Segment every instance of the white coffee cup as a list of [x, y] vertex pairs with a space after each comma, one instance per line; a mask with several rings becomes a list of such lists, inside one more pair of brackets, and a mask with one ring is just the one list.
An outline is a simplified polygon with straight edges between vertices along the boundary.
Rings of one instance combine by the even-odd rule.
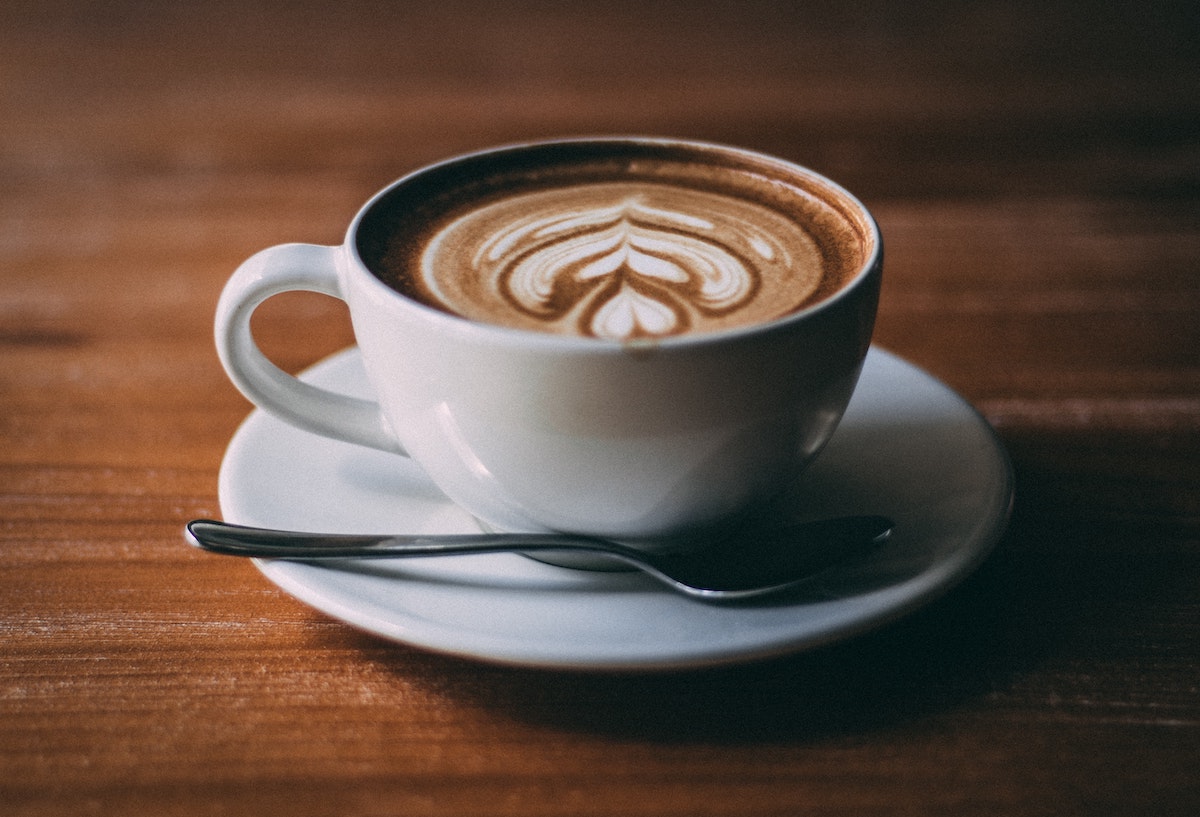
[[[628, 138], [527, 144], [470, 154], [414, 172], [380, 192], [357, 214], [340, 246], [289, 244], [269, 248], [248, 259], [228, 281], [217, 308], [215, 332], [220, 358], [231, 380], [256, 405], [303, 430], [413, 458], [447, 496], [491, 528], [518, 531], [566, 531], [650, 543], [690, 537], [737, 518], [779, 493], [830, 438], [849, 400], [870, 342], [882, 273], [882, 242], [876, 224], [863, 205], [839, 186], [795, 164], [735, 148], [674, 140]], [[386, 284], [363, 263], [357, 239], [365, 217], [394, 190], [429, 180], [432, 174], [510, 155], [535, 164], [542, 151], [566, 144], [630, 151], [674, 150], [696, 159], [742, 162], [782, 184], [797, 185], [835, 200], [864, 236], [861, 263], [832, 297], [775, 320], [718, 332], [631, 343], [542, 333], [469, 320], [417, 303]], [[289, 290], [311, 290], [345, 300], [376, 403], [313, 387], [281, 371], [260, 352], [250, 332], [250, 315], [263, 300]]]

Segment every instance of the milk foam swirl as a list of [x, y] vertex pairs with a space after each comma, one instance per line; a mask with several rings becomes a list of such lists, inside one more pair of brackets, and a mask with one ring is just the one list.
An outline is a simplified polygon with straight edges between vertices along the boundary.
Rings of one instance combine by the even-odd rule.
[[[583, 311], [582, 325], [591, 335], [616, 339], [675, 334], [688, 327], [690, 312], [734, 309], [754, 292], [757, 277], [750, 266], [713, 239], [715, 224], [700, 218], [647, 206], [635, 196], [615, 206], [588, 211], [556, 213], [544, 218], [528, 218], [499, 233], [482, 247], [476, 259], [476, 268], [495, 263], [501, 267], [499, 278], [506, 296], [531, 314], [555, 316], [559, 291], [578, 290], [573, 284], [595, 282], [593, 289], [579, 293], [591, 303]], [[742, 225], [765, 261], [784, 251], [752, 225]]]
[[[476, 318], [504, 323], [503, 312], [518, 312], [517, 325], [624, 341], [667, 336], [766, 319], [793, 308], [820, 284], [820, 257], [812, 241], [797, 225], [763, 206], [717, 194], [662, 185], [602, 183], [511, 197], [472, 212], [450, 224], [429, 245], [421, 265], [426, 285], [451, 310]], [[450, 256], [457, 260], [455, 276], [445, 274]], [[795, 252], [806, 256], [798, 265]]]

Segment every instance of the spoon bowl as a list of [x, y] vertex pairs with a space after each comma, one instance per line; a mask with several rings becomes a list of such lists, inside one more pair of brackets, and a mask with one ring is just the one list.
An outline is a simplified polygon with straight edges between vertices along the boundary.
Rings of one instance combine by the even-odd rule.
[[693, 549], [656, 552], [643, 550], [608, 540], [568, 534], [538, 533], [493, 533], [421, 535], [375, 535], [304, 533], [238, 525], [207, 519], [192, 520], [185, 528], [185, 540], [203, 550], [228, 555], [308, 561], [366, 558], [426, 557], [499, 552], [601, 554], [641, 570], [681, 593], [711, 601], [740, 600], [784, 592], [807, 582], [830, 568], [852, 560], [887, 541], [894, 522], [883, 516], [859, 515], [806, 522], [755, 533], [755, 538], [728, 537]]

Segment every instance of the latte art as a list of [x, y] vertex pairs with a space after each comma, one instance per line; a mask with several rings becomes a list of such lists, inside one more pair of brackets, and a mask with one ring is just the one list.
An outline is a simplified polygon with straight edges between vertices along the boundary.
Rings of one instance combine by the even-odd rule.
[[741, 225], [754, 258], [741, 258], [718, 242], [715, 223], [695, 216], [646, 206], [644, 194], [627, 197], [614, 206], [527, 218], [485, 243], [474, 260], [475, 268], [496, 279], [501, 294], [528, 314], [554, 321], [574, 312], [576, 328], [584, 334], [614, 339], [669, 335], [688, 330], [697, 315], [717, 315], [739, 307], [754, 294], [761, 277], [756, 265], [787, 260], [786, 251], [751, 223]]
[[802, 226], [769, 207], [734, 196], [661, 183], [601, 182], [512, 195], [468, 212], [444, 225], [428, 244], [420, 263], [421, 282], [433, 301], [464, 317], [523, 328], [625, 341], [707, 331], [770, 320], [796, 309], [820, 287], [823, 273], [821, 250]]

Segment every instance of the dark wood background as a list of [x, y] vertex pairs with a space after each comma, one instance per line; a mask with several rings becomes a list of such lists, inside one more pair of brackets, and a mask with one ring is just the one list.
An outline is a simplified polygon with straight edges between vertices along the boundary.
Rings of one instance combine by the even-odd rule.
[[[1200, 798], [1200, 14], [1187, 2], [465, 2], [89, 2], [11, 0], [0, 7], [0, 813], [7, 815], [794, 815], [1197, 815]], [[991, 561], [947, 598], [887, 629], [810, 654], [741, 668], [660, 676], [574, 675], [488, 667], [381, 642], [314, 613], [270, 585], [249, 564], [192, 553], [179, 537], [185, 519], [216, 513], [216, 473], [228, 438], [250, 408], [221, 373], [209, 336], [221, 284], [252, 251], [289, 240], [337, 243], [360, 202], [402, 172], [461, 151], [532, 137], [642, 132], [730, 142], [800, 161], [846, 184], [878, 215], [889, 249], [877, 341], [939, 376], [973, 402], [996, 427], [1013, 458], [1019, 487], [1012, 525]], [[299, 294], [271, 302], [255, 320], [264, 347], [293, 372], [352, 341], [340, 303]]]

